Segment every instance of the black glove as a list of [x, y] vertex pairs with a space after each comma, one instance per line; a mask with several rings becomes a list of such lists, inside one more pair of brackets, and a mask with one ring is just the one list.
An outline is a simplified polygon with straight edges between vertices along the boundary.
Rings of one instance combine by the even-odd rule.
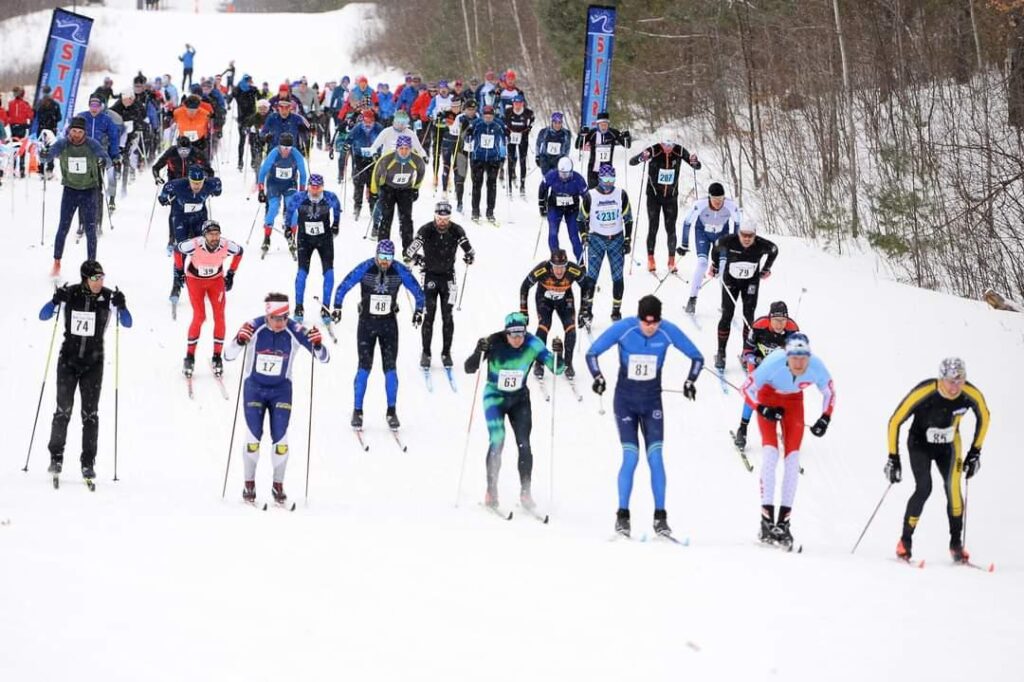
[[225, 291], [231, 291], [235, 274], [235, 270], [229, 270], [224, 276]]
[[112, 296], [111, 301], [115, 308], [122, 310], [126, 308], [126, 302], [124, 294], [120, 290], [116, 290]]
[[160, 194], [158, 198], [159, 203], [163, 206], [168, 206], [170, 203], [170, 197], [164, 194]]
[[60, 287], [55, 289], [53, 296], [52, 301], [55, 306], [66, 303], [69, 299], [69, 293], [66, 287]]
[[418, 253], [414, 253], [412, 257], [412, 261], [411, 262], [414, 267], [420, 267], [424, 264], [425, 260], [422, 254]]
[[157, 171], [153, 171], [154, 180], [157, 186], [163, 185], [165, 181], [164, 180]]
[[884, 469], [885, 474], [890, 483], [899, 483], [902, 478], [901, 462], [898, 454], [889, 454], [887, 462]]
[[631, 251], [631, 237], [625, 235], [623, 242], [623, 253], [628, 255]]
[[693, 380], [688, 379], [684, 382], [683, 393], [685, 397], [691, 400], [695, 400], [696, 394], [696, 389], [695, 384]]
[[463, 261], [468, 265], [474, 264], [475, 258], [475, 251], [471, 250], [466, 252], [463, 257]]
[[179, 287], [185, 285], [185, 274], [184, 270], [175, 269], [174, 273], [175, 279]]
[[593, 392], [599, 395], [603, 394], [607, 388], [606, 381], [602, 374], [598, 374], [594, 379], [592, 387]]
[[221, 130], [217, 131], [215, 137], [218, 139], [222, 139], [223, 137], [223, 132], [224, 131]]
[[412, 192], [412, 200], [415, 202], [419, 197], [419, 190], [417, 189], [413, 189]]
[[412, 324], [414, 328], [418, 328], [422, 324], [423, 318], [423, 309], [416, 309], [413, 314], [412, 319]]
[[679, 246], [681, 247], [677, 247], [676, 251], [677, 255], [685, 257], [689, 251], [689, 248], [686, 246]]
[[821, 437], [826, 433], [830, 420], [830, 415], [824, 414], [809, 428], [812, 434], [817, 437]]
[[263, 137], [263, 142], [268, 145], [272, 143], [273, 139], [273, 135], [270, 133], [266, 133]]
[[333, 145], [329, 150], [329, 159], [332, 160], [334, 159], [334, 150]]
[[486, 337], [481, 337], [478, 341], [475, 348], [475, 354], [486, 353], [489, 349], [489, 339]]
[[264, 189], [260, 188], [258, 192], [258, 199], [259, 203], [266, 203], [267, 201], [267, 196]]
[[967, 479], [971, 478], [981, 469], [980, 456], [980, 450], [972, 446], [963, 462], [963, 466]]
[[631, 133], [628, 131], [624, 131], [622, 134], [623, 143], [626, 148], [630, 148], [632, 142]]
[[342, 307], [335, 307], [331, 312], [331, 318], [333, 323], [336, 324], [340, 323], [342, 316]]
[[340, 231], [338, 223], [331, 226], [332, 237], [333, 236], [335, 237], [339, 235], [339, 231]]
[[564, 343], [560, 337], [555, 337], [552, 341], [551, 347], [554, 352], [555, 353], [560, 356], [564, 351]]
[[779, 421], [783, 418], [784, 410], [782, 407], [775, 407], [759, 404], [756, 409], [761, 416], [771, 421]]
[[539, 212], [542, 217], [546, 217], [548, 213], [548, 207], [546, 201], [539, 201]]
[[115, 156], [112, 160], [112, 166], [116, 172], [120, 172], [122, 164], [120, 156]]
[[541, 165], [541, 159], [540, 157], [536, 157], [535, 160], [535, 165], [538, 167], [542, 166]]

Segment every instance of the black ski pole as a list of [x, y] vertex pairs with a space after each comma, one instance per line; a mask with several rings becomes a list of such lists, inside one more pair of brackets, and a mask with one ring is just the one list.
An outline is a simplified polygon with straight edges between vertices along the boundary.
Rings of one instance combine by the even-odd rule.
[[227, 462], [222, 492], [222, 499], [225, 498], [232, 451], [234, 442], [234, 438], [237, 425], [237, 419], [243, 380], [247, 359], [248, 347], [247, 345], [243, 356], [243, 361], [241, 369], [239, 373], [239, 378], [234, 415], [229, 443]]
[[150, 234], [152, 223], [155, 213], [155, 209], [159, 195], [160, 195], [161, 191], [158, 187], [154, 197], [148, 224], [145, 238], [144, 243], [144, 249], [148, 244], [148, 239]]
[[[115, 312], [115, 396], [114, 419], [114, 474], [113, 479], [115, 482], [119, 480], [117, 475], [118, 459], [118, 428], [119, 406], [119, 341], [120, 319], [120, 309]], [[116, 286], [114, 291], [120, 291]]]
[[851, 550], [851, 554], [855, 553], [855, 552], [883, 503], [886, 496], [893, 485], [891, 481], [884, 492], [862, 531], [855, 544]]
[[56, 334], [60, 319], [60, 314], [62, 306], [58, 305], [55, 315], [55, 320], [44, 370], [44, 375], [38, 400], [37, 407], [26, 458], [26, 461], [22, 471], [27, 472], [38, 421], [43, 396], [45, 388], [46, 378], [48, 375]]
[[[969, 486], [969, 478], [964, 480], [963, 508], [962, 511], [963, 529], [961, 546], [966, 548], [967, 528], [967, 509]], [[959, 476], [959, 472], [955, 474]]]
[[307, 465], [305, 485], [305, 503], [308, 507], [308, 498], [310, 474], [311, 452], [313, 403], [314, 391], [314, 373], [316, 361], [315, 350], [311, 355], [310, 386], [309, 419], [308, 424], [307, 447]]

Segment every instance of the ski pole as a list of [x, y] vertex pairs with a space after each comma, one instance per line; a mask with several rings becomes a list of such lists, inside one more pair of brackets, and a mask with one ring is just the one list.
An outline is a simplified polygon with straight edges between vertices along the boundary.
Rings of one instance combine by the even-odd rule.
[[44, 166], [43, 173], [43, 181], [42, 204], [41, 236], [40, 241], [40, 246], [44, 245], [45, 233], [45, 221], [46, 199], [46, 192], [47, 184], [46, 171]]
[[242, 388], [243, 378], [245, 374], [245, 367], [247, 362], [248, 346], [247, 346], [243, 355], [243, 361], [241, 370], [239, 373], [239, 379], [236, 397], [236, 402], [228, 451], [227, 462], [222, 492], [222, 499], [225, 498], [232, 451], [234, 442], [234, 438], [237, 425], [237, 418]]
[[467, 263], [466, 270], [464, 276], [462, 285], [460, 289], [460, 292], [456, 309], [457, 311], [461, 311], [461, 304], [462, 302], [466, 284], [466, 280], [468, 279], [469, 266]]
[[[115, 311], [115, 401], [114, 414], [114, 474], [113, 479], [115, 482], [119, 480], [117, 475], [118, 457], [118, 435], [119, 401], [119, 348], [120, 310]], [[120, 291], [116, 286], [114, 291]]]
[[46, 361], [42, 383], [32, 430], [25, 464], [22, 470], [24, 472], [28, 472], [28, 465], [38, 421], [41, 404], [45, 388], [46, 378], [48, 376], [49, 368], [57, 330], [59, 324], [62, 305], [58, 305], [55, 315], [55, 320]]
[[144, 249], [148, 244], [148, 239], [150, 234], [152, 223], [155, 213], [155, 209], [160, 192], [160, 190], [158, 187], [156, 194], [155, 192], [152, 206], [144, 242]]
[[[549, 507], [554, 507], [554, 472], [555, 450], [555, 437], [557, 380], [559, 363], [559, 355], [554, 353], [552, 386], [551, 389], [551, 417], [550, 440], [550, 460], [549, 483]], [[556, 341], [561, 342], [560, 337], [555, 337], [552, 341], [552, 346], [554, 346]]]
[[[734, 305], [734, 311], [739, 305], [737, 298], [733, 296], [731, 292], [724, 282], [724, 271], [720, 277], [720, 285]], [[746, 326], [748, 330], [752, 332], [751, 324], [746, 320], [741, 308], [740, 313], [744, 326]]]
[[535, 248], [533, 253], [533, 257], [535, 260], [537, 251], [539, 247], [539, 243], [543, 229], [544, 224], [546, 220], [545, 216], [542, 216], [538, 229], [537, 236], [535, 242]]
[[468, 453], [470, 436], [474, 413], [476, 407], [482, 369], [486, 360], [486, 355], [480, 352], [481, 358], [477, 370], [473, 397], [471, 402], [471, 406], [465, 441], [463, 457], [461, 463], [455, 505], [456, 509], [459, 505], [459, 501], [464, 474], [466, 460]]
[[804, 294], [808, 291], [803, 286], [801, 289], [801, 293], [798, 299], [798, 303], [797, 303], [795, 316], [798, 317], [800, 308]]
[[863, 530], [857, 540], [851, 551], [851, 555], [855, 552], [883, 503], [886, 496], [893, 485], [891, 481], [884, 491], [882, 496], [868, 520]]
[[965, 478], [964, 483], [963, 508], [962, 512], [963, 522], [963, 529], [961, 546], [966, 548], [967, 528], [967, 507], [969, 487], [969, 478]]
[[[715, 378], [724, 383], [742, 395], [742, 389], [721, 376], [715, 371], [708, 368], [707, 365], [703, 365], [701, 369], [716, 377]], [[683, 392], [679, 391], [668, 389], [662, 389], [669, 392]]]
[[[633, 266], [636, 261], [635, 257], [630, 253], [630, 263], [628, 275], [632, 276]], [[643, 170], [644, 177], [648, 179], [649, 183], [648, 168], [649, 161], [645, 160]], [[642, 215], [639, 211], [639, 206], [637, 203], [637, 224], [638, 226]], [[650, 216], [648, 216], [648, 233], [650, 230]], [[628, 186], [628, 164], [627, 166], [626, 172], [627, 182], [627, 188]], [[638, 245], [644, 241], [638, 240]], [[639, 230], [636, 231], [639, 237]], [[628, 194], [628, 188], [627, 190], [627, 196]]]
[[316, 361], [315, 352], [311, 354], [310, 385], [310, 392], [309, 415], [307, 442], [307, 465], [305, 487], [305, 505], [308, 506], [308, 497], [310, 473], [311, 453], [312, 425], [312, 421], [314, 389], [314, 373]]
[[248, 245], [251, 239], [259, 213], [260, 209], [259, 203], [257, 203], [257, 207], [246, 242], [246, 245]]

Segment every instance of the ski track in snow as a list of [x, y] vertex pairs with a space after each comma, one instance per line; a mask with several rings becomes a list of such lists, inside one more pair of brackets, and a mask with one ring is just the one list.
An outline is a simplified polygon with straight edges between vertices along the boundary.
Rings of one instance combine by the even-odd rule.
[[[608, 392], [602, 418], [584, 370], [585, 335], [581, 333], [576, 365], [585, 400], [577, 404], [564, 381], [557, 381], [556, 449], [550, 448], [551, 408], [534, 390], [534, 495], [552, 521], [546, 527], [520, 513], [508, 524], [481, 512], [487, 430], [468, 375], [459, 377], [460, 391], [427, 390], [417, 368], [420, 343], [401, 295], [398, 411], [408, 452], [401, 453], [386, 430], [383, 376], [375, 367], [365, 405], [368, 452], [362, 452], [348, 426], [355, 368], [355, 294], [349, 295], [330, 364], [316, 366], [309, 506], [304, 505], [310, 360], [296, 365], [287, 492], [300, 504], [295, 514], [257, 513], [240, 502], [243, 422], [238, 423], [226, 501], [220, 499], [239, 368], [227, 362], [225, 378], [232, 400], [223, 401], [208, 370], [213, 321], [203, 327], [193, 402], [179, 373], [191, 311], [183, 303], [177, 323], [169, 318], [170, 261], [163, 252], [167, 210], [158, 207], [148, 247], [142, 247], [155, 189], [143, 171], [98, 244], [109, 286], [124, 289], [136, 326], [121, 332], [119, 482], [113, 483], [114, 331], [108, 331], [96, 493], [75, 480], [81, 431], [77, 410], [70, 425], [63, 487], [55, 492], [45, 471], [55, 372], [51, 364], [29, 473], [21, 473], [52, 324], [39, 322], [61, 198], [57, 182], [46, 188], [46, 246], [39, 246], [41, 182], [4, 180], [0, 216], [9, 229], [3, 259], [14, 342], [0, 358], [7, 446], [0, 471], [0, 672], [4, 679], [184, 680], [357, 679], [829, 680], [896, 679], [1022, 679], [1024, 670], [1015, 649], [1024, 597], [1024, 550], [1016, 539], [1024, 519], [1016, 488], [1024, 473], [1012, 425], [1024, 318], [969, 301], [877, 279], [871, 255], [835, 258], [794, 239], [774, 236], [782, 251], [758, 309], [783, 298], [834, 375], [838, 398], [834, 420], [824, 440], [806, 434], [792, 528], [804, 555], [764, 552], [754, 545], [759, 510], [757, 434], [751, 430], [752, 474], [745, 471], [727, 439], [742, 409], [736, 394], [723, 395], [712, 375], [700, 378], [696, 403], [665, 393], [669, 522], [692, 546], [610, 542], [620, 455]], [[965, 357], [970, 379], [985, 392], [993, 417], [980, 475], [971, 481], [967, 543], [979, 563], [998, 562], [994, 575], [948, 566], [943, 492], [937, 479], [915, 539], [915, 557], [929, 560], [925, 571], [909, 571], [891, 560], [911, 479], [894, 488], [855, 556], [848, 552], [885, 487], [886, 420], [904, 394], [951, 353]], [[115, 62], [119, 87], [138, 69], [181, 77], [176, 57], [187, 39], [198, 47], [196, 75], [225, 67], [230, 58], [259, 81], [306, 75], [319, 81], [357, 72], [342, 41], [366, 21], [368, 5], [353, 5], [325, 16], [176, 14], [84, 9], [99, 18], [93, 39]], [[527, 201], [498, 199], [499, 229], [458, 216], [478, 253], [456, 321], [455, 366], [518, 305], [518, 286], [530, 267], [538, 226], [533, 173]], [[268, 289], [292, 293], [296, 267], [278, 233], [267, 259], [260, 262], [258, 225], [228, 298], [228, 334], [259, 313]], [[225, 236], [244, 243], [258, 205], [250, 186], [222, 156], [225, 193], [212, 204]], [[660, 290], [666, 313], [712, 357], [720, 296], [714, 284], [704, 288], [698, 303], [699, 333], [682, 313], [687, 286], [671, 279]], [[347, 214], [336, 242], [336, 281], [373, 250]], [[645, 463], [637, 469], [632, 504], [635, 533], [649, 532], [652, 506]], [[508, 434], [500, 489], [504, 505], [513, 505], [518, 491], [515, 445]], [[638, 266], [626, 283], [625, 311], [657, 284]], [[259, 52], [245, 47], [255, 32], [302, 42], [291, 49]], [[610, 286], [606, 267], [595, 307], [595, 335], [608, 326]], [[664, 370], [666, 388], [680, 388], [689, 362], [672, 352]], [[470, 409], [476, 410], [459, 506], [453, 507]], [[270, 456], [265, 442], [256, 484], [261, 502], [270, 497]], [[86, 248], [71, 238], [65, 253], [65, 274], [75, 277]], [[336, 192], [334, 163], [315, 151], [311, 163]], [[415, 208], [416, 227], [430, 219], [430, 180]], [[741, 340], [735, 332], [729, 344], [729, 381], [742, 380], [734, 359]], [[305, 304], [319, 291], [321, 272], [314, 258]], [[821, 398], [812, 388], [805, 398], [809, 422], [816, 417]], [[641, 166], [629, 168], [634, 206], [642, 183]], [[609, 352], [601, 360], [612, 384], [618, 360]], [[965, 665], [950, 665], [950, 634]], [[643, 245], [648, 220], [642, 216], [633, 243]], [[691, 276], [693, 255], [682, 260], [680, 275]]]

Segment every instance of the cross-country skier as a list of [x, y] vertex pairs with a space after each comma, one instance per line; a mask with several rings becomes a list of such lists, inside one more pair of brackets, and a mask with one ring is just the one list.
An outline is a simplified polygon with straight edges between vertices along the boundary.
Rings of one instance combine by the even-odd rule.
[[[525, 100], [520, 93], [513, 97], [511, 107], [505, 117], [504, 122], [508, 143], [508, 179], [510, 192], [518, 177], [520, 195], [525, 196], [525, 183], [527, 159], [529, 150], [529, 136], [533, 126], [535, 118], [532, 110], [526, 107]], [[516, 171], [517, 163], [519, 168], [518, 175]]]
[[551, 115], [550, 126], [542, 129], [538, 134], [535, 145], [535, 157], [536, 164], [540, 169], [542, 176], [546, 175], [557, 167], [559, 159], [569, 154], [572, 148], [572, 132], [564, 126], [564, 115], [560, 112], [555, 112]]
[[559, 249], [559, 232], [562, 221], [565, 221], [570, 242], [577, 262], [582, 262], [583, 250], [579, 227], [579, 212], [581, 200], [589, 192], [583, 176], [573, 170], [571, 157], [565, 156], [557, 161], [557, 169], [547, 172], [543, 177], [538, 190], [538, 203], [541, 216], [547, 218], [549, 228], [548, 241], [549, 250], [553, 252]]
[[[286, 132], [279, 135], [278, 146], [270, 151], [259, 170], [257, 179], [258, 185], [258, 200], [267, 205], [264, 223], [264, 240], [261, 247], [264, 254], [270, 249], [270, 239], [275, 219], [285, 200], [296, 191], [305, 191], [307, 180], [307, 166], [304, 158], [298, 149], [293, 148], [295, 140], [292, 134]], [[288, 231], [284, 229], [290, 252], [294, 255], [296, 247]], [[288, 217], [283, 214], [283, 221]]]
[[580, 216], [581, 238], [588, 248], [587, 285], [582, 295], [580, 323], [588, 328], [593, 317], [593, 297], [603, 260], [608, 259], [612, 282], [612, 322], [621, 320], [621, 304], [624, 291], [623, 267], [625, 255], [630, 254], [633, 225], [633, 217], [628, 196], [624, 190], [615, 187], [615, 170], [609, 163], [601, 166], [600, 179], [596, 188], [588, 191], [583, 197]]
[[454, 321], [452, 311], [458, 295], [455, 276], [455, 260], [458, 248], [464, 251], [463, 260], [467, 266], [473, 263], [475, 254], [463, 227], [451, 221], [452, 207], [446, 199], [435, 203], [434, 220], [422, 226], [405, 252], [405, 256], [423, 268], [423, 287], [426, 298], [426, 312], [422, 329], [422, 351], [420, 364], [425, 370], [430, 368], [432, 354], [431, 349], [434, 322], [439, 300], [441, 309], [442, 325], [442, 365], [446, 368], [452, 368], [451, 348], [454, 331]]
[[185, 52], [179, 58], [183, 65], [183, 72], [181, 89], [184, 91], [186, 82], [191, 86], [193, 81], [192, 81], [194, 65], [194, 56], [197, 50], [189, 44], [185, 44]]
[[455, 122], [449, 127], [451, 134], [456, 135], [456, 144], [454, 148], [454, 180], [456, 204], [456, 211], [462, 214], [466, 178], [470, 176], [470, 158], [473, 148], [472, 130], [478, 118], [475, 100], [471, 99], [467, 102], [464, 112], [456, 116]]
[[587, 365], [594, 379], [593, 389], [599, 396], [605, 392], [607, 385], [598, 362], [599, 355], [617, 345], [620, 363], [614, 398], [614, 412], [623, 450], [623, 461], [618, 476], [619, 506], [616, 515], [615, 532], [628, 537], [631, 531], [629, 504], [635, 470], [639, 459], [638, 429], [644, 438], [654, 500], [654, 530], [658, 535], [671, 536], [665, 504], [666, 478], [663, 457], [664, 420], [661, 397], [662, 370], [668, 348], [674, 346], [692, 361], [683, 388], [684, 396], [695, 401], [697, 380], [704, 362], [703, 356], [689, 338], [674, 324], [662, 318], [662, 303], [656, 296], [648, 295], [641, 298], [638, 305], [638, 316], [617, 321], [596, 339], [586, 354]]
[[261, 130], [260, 134], [269, 147], [282, 146], [281, 137], [286, 133], [291, 135], [294, 141], [304, 140], [309, 133], [309, 123], [302, 115], [292, 112], [293, 102], [289, 99], [281, 99], [276, 104], [277, 110], [268, 115]]
[[[738, 231], [742, 219], [742, 215], [738, 206], [732, 199], [726, 198], [723, 184], [714, 181], [708, 188], [708, 196], [698, 199], [693, 205], [690, 212], [684, 221], [681, 247], [677, 247], [677, 254], [685, 257], [689, 251], [689, 233], [692, 225], [694, 232], [694, 249], [697, 256], [697, 262], [691, 282], [690, 295], [684, 311], [694, 315], [698, 292], [704, 279], [708, 264], [708, 255], [712, 244], [729, 233]], [[733, 229], [729, 230], [731, 220]]]
[[[170, 217], [170, 231], [168, 245], [168, 255], [173, 254], [175, 245], [190, 239], [200, 236], [203, 224], [208, 220], [207, 201], [211, 196], [220, 196], [222, 189], [220, 178], [207, 178], [202, 168], [198, 166], [191, 166], [188, 171], [188, 177], [166, 183], [157, 199], [162, 206], [171, 206]], [[174, 269], [175, 273], [170, 296], [172, 301], [176, 301], [180, 293], [182, 282], [178, 274], [181, 265], [176, 257]]]
[[375, 210], [374, 234], [376, 239], [389, 239], [396, 206], [399, 216], [399, 228], [403, 249], [407, 249], [413, 238], [412, 208], [419, 195], [419, 189], [425, 177], [426, 167], [424, 160], [412, 152], [412, 136], [402, 135], [397, 138], [394, 151], [383, 155], [377, 161], [371, 171], [370, 195], [379, 201], [379, 211]]
[[[965, 364], [961, 358], [951, 357], [940, 362], [939, 377], [922, 381], [913, 388], [896, 408], [888, 423], [888, 461], [884, 470], [890, 483], [899, 483], [902, 477], [898, 439], [902, 423], [913, 418], [906, 441], [915, 482], [915, 489], [907, 504], [903, 520], [902, 533], [895, 550], [899, 559], [910, 560], [912, 547], [912, 537], [932, 488], [931, 463], [934, 462], [944, 482], [950, 537], [949, 548], [953, 560], [960, 563], [968, 562], [970, 556], [962, 542], [964, 502], [961, 492], [961, 473], [969, 480], [981, 469], [980, 454], [991, 419], [983, 393], [966, 379]], [[969, 410], [975, 414], [975, 431], [966, 456], [962, 459], [962, 447], [959, 429], [961, 418]]]
[[98, 411], [104, 364], [104, 336], [112, 308], [116, 308], [119, 323], [126, 328], [132, 327], [132, 317], [127, 308], [123, 292], [111, 290], [103, 286], [105, 274], [101, 265], [93, 259], [83, 262], [80, 269], [81, 281], [77, 285], [68, 284], [56, 290], [51, 301], [45, 304], [39, 314], [40, 320], [49, 320], [58, 312], [59, 306], [64, 305], [64, 338], [57, 364], [57, 408], [52, 421], [50, 438], [48, 447], [51, 459], [49, 471], [55, 478], [61, 473], [68, 425], [74, 403], [74, 394], [77, 386], [81, 397], [82, 438], [81, 471], [88, 484], [94, 479], [99, 427]]
[[338, 235], [341, 209], [337, 195], [324, 189], [324, 178], [318, 174], [311, 174], [308, 191], [295, 193], [288, 198], [285, 209], [287, 222], [291, 227], [292, 238], [297, 242], [298, 268], [295, 282], [296, 302], [293, 317], [300, 325], [304, 320], [304, 294], [313, 252], [319, 254], [323, 276], [321, 319], [326, 326], [330, 323], [329, 304], [334, 287], [334, 238]]
[[203, 169], [207, 177], [213, 177], [215, 172], [205, 155], [201, 150], [193, 146], [187, 137], [182, 136], [177, 139], [175, 146], [170, 147], [160, 155], [154, 163], [152, 169], [155, 183], [159, 186], [165, 183], [159, 172], [167, 167], [167, 182], [186, 177], [188, 168], [192, 166], [198, 166]]
[[[565, 249], [554, 249], [548, 260], [537, 264], [524, 279], [520, 288], [520, 312], [528, 317], [528, 297], [530, 288], [536, 284], [535, 305], [538, 318], [537, 337], [545, 344], [552, 322], [553, 315], [557, 312], [565, 337], [565, 375], [571, 382], [574, 378], [573, 357], [576, 339], [576, 310], [572, 286], [575, 282], [582, 290], [585, 274], [582, 267], [574, 262], [569, 262]], [[543, 367], [539, 362], [533, 370], [538, 378], [543, 378]]]
[[668, 254], [667, 268], [671, 272], [676, 272], [675, 258], [676, 252], [676, 226], [679, 199], [678, 189], [682, 164], [686, 163], [696, 171], [703, 167], [696, 154], [667, 138], [659, 144], [653, 144], [628, 160], [630, 165], [646, 164], [647, 173], [645, 194], [648, 219], [647, 253], [648, 257], [648, 271], [653, 272], [657, 270], [654, 256], [660, 217], [664, 214]]
[[[187, 353], [184, 360], [183, 372], [186, 377], [192, 376], [196, 349], [201, 329], [206, 317], [206, 298], [210, 300], [214, 321], [213, 353], [210, 365], [214, 375], [220, 377], [223, 372], [222, 351], [225, 334], [225, 315], [226, 293], [231, 290], [236, 272], [243, 254], [242, 246], [221, 236], [220, 226], [215, 220], [206, 220], [202, 227], [202, 236], [178, 242], [175, 257], [177, 283], [186, 282], [193, 314], [188, 332]], [[230, 257], [232, 258], [228, 271], [224, 272], [223, 263]], [[186, 270], [184, 263], [185, 257], [189, 260]]]
[[533, 509], [535, 505], [531, 490], [533, 459], [530, 438], [532, 427], [532, 410], [526, 378], [531, 364], [541, 362], [558, 375], [565, 371], [561, 356], [563, 345], [561, 339], [555, 338], [550, 351], [541, 340], [527, 332], [528, 319], [519, 311], [506, 316], [503, 330], [479, 339], [473, 353], [463, 364], [466, 374], [475, 374], [478, 370], [482, 359], [487, 359], [486, 380], [482, 401], [489, 434], [489, 443], [486, 455], [486, 481], [487, 487], [484, 505], [494, 509], [498, 507], [498, 480], [505, 437], [505, 417], [510, 421], [518, 450], [518, 469], [520, 480], [520, 503], [524, 508]]
[[486, 217], [488, 221], [495, 222], [494, 210], [496, 204], [498, 172], [506, 156], [506, 140], [504, 126], [495, 120], [494, 106], [485, 106], [482, 112], [482, 118], [464, 133], [472, 140], [472, 151], [470, 157], [473, 183], [472, 196], [472, 220], [479, 221], [481, 196], [486, 177], [487, 196]]
[[243, 449], [245, 473], [244, 478], [243, 501], [255, 503], [255, 478], [265, 418], [268, 414], [273, 456], [273, 500], [281, 506], [288, 500], [283, 487], [285, 471], [289, 455], [288, 428], [293, 403], [291, 378], [297, 351], [302, 347], [309, 351], [319, 362], [326, 363], [330, 358], [328, 350], [322, 343], [321, 332], [315, 327], [307, 329], [288, 317], [289, 305], [287, 294], [271, 293], [265, 298], [265, 314], [245, 323], [226, 349], [225, 358], [231, 362], [250, 344], [252, 348], [245, 353], [243, 370], [245, 417], [248, 433]]
[[736, 305], [742, 299], [743, 326], [749, 328], [757, 305], [760, 281], [768, 278], [779, 251], [775, 243], [756, 234], [756, 221], [748, 218], [739, 227], [737, 235], [727, 235], [715, 243], [710, 254], [711, 267], [710, 275], [713, 279], [721, 272], [722, 295], [721, 299], [722, 313], [717, 329], [718, 349], [714, 362], [716, 370], [723, 371], [725, 367], [726, 349]]
[[[793, 539], [790, 529], [790, 517], [799, 478], [801, 445], [805, 426], [803, 389], [815, 384], [823, 396], [822, 414], [810, 428], [812, 434], [820, 438], [826, 434], [835, 404], [835, 392], [830, 374], [820, 357], [812, 354], [807, 336], [801, 332], [795, 332], [787, 339], [785, 349], [772, 352], [747, 379], [743, 386], [745, 400], [758, 412], [758, 424], [762, 439], [761, 501], [762, 505], [760, 538], [762, 542], [778, 544], [786, 549], [792, 549]], [[781, 503], [777, 520], [774, 515], [775, 471], [779, 458], [778, 428], [781, 424], [784, 468]]]
[[615, 147], [621, 145], [628, 149], [631, 145], [631, 134], [627, 131], [622, 131], [610, 127], [610, 120], [608, 112], [600, 112], [594, 122], [596, 127], [592, 128], [584, 126], [580, 131], [576, 140], [576, 148], [583, 149], [585, 145], [589, 150], [587, 166], [587, 179], [588, 187], [592, 189], [598, 185], [601, 168], [605, 165], [613, 165]]
[[410, 136], [413, 151], [421, 157], [426, 158], [427, 154], [418, 137], [409, 131], [409, 116], [407, 112], [398, 111], [395, 115], [391, 126], [383, 128], [371, 144], [371, 151], [373, 155], [386, 153], [395, 148], [395, 144], [400, 136]]
[[[360, 215], [365, 195], [369, 194], [368, 190], [372, 179], [372, 167], [377, 157], [373, 148], [373, 143], [380, 135], [383, 129], [375, 120], [375, 116], [372, 109], [365, 109], [361, 117], [361, 122], [350, 130], [342, 151], [351, 154], [352, 158], [353, 220], [358, 220]], [[371, 193], [370, 198], [369, 209], [372, 214], [375, 207], [376, 201]]]
[[394, 262], [396, 246], [389, 239], [378, 241], [375, 257], [360, 263], [346, 276], [334, 294], [332, 318], [336, 324], [341, 320], [343, 300], [348, 291], [358, 284], [360, 288], [359, 321], [357, 331], [358, 369], [354, 388], [354, 407], [351, 424], [354, 429], [363, 429], [363, 402], [376, 346], [380, 344], [387, 399], [386, 419], [390, 429], [397, 430], [400, 424], [396, 411], [398, 379], [395, 367], [398, 349], [397, 298], [399, 289], [403, 286], [412, 293], [415, 301], [412, 323], [415, 329], [422, 323], [425, 304], [424, 293], [411, 271], [401, 263]]
[[[752, 373], [770, 353], [777, 349], [785, 347], [785, 343], [791, 334], [800, 331], [796, 322], [789, 317], [787, 305], [782, 301], [777, 301], [770, 304], [769, 314], [754, 320], [745, 339], [742, 356], [744, 366], [747, 374]], [[741, 419], [733, 441], [738, 449], [743, 450], [746, 446], [748, 425], [754, 409], [744, 401]]]

